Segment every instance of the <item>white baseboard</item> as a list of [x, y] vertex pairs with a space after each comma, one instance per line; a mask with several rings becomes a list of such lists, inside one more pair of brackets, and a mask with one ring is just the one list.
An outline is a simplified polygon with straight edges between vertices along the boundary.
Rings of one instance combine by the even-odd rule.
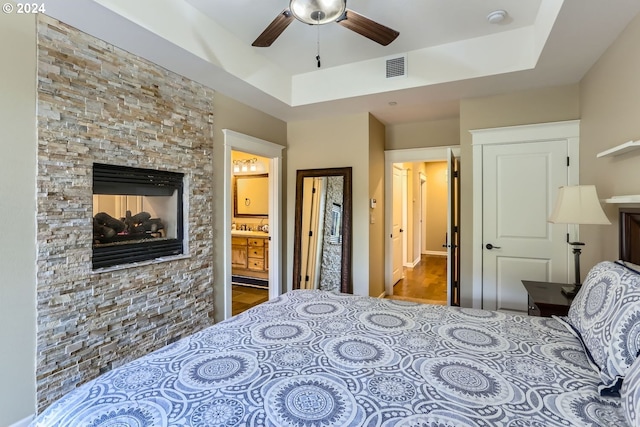
[[448, 253], [445, 251], [423, 251], [423, 254], [427, 255], [440, 256], [448, 256]]
[[403, 264], [404, 267], [411, 268], [415, 268], [416, 265], [420, 263], [421, 259], [419, 256], [417, 259], [413, 260], [413, 262], [408, 262]]
[[27, 427], [34, 417], [34, 415], [31, 415], [21, 420], [14, 423], [7, 427]]

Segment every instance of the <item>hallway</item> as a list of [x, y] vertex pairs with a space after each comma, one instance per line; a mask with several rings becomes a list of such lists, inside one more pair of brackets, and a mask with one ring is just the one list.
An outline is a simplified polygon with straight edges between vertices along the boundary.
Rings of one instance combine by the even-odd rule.
[[413, 268], [404, 268], [404, 278], [397, 282], [394, 286], [392, 298], [398, 299], [413, 300], [420, 302], [443, 305], [447, 305], [447, 257], [443, 256], [421, 255], [421, 261]]

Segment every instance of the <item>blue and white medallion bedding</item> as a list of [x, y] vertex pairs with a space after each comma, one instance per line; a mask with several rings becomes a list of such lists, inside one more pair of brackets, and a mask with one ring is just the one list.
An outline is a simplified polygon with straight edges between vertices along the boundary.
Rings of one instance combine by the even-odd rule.
[[599, 374], [589, 364], [580, 342], [555, 319], [512, 315], [496, 312], [413, 303], [298, 289], [107, 373], [82, 386], [47, 408], [31, 425], [36, 426], [127, 426], [132, 427], [155, 426], [299, 426], [469, 427], [474, 426], [533, 427], [568, 426], [627, 426], [619, 399], [598, 395]]

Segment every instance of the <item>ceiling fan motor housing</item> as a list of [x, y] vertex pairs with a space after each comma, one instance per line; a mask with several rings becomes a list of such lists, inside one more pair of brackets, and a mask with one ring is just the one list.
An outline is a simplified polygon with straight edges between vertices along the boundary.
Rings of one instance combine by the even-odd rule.
[[305, 23], [312, 25], [319, 25], [334, 22], [343, 15], [346, 9], [346, 0], [290, 0], [290, 9], [295, 18]]

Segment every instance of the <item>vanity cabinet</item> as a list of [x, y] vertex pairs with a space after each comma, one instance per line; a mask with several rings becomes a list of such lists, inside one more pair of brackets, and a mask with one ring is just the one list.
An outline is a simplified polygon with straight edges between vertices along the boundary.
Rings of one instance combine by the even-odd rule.
[[247, 238], [232, 237], [232, 250], [231, 255], [232, 269], [246, 269], [248, 261], [247, 244]]
[[240, 237], [232, 236], [232, 274], [267, 279], [268, 277], [268, 236], [263, 236]]

